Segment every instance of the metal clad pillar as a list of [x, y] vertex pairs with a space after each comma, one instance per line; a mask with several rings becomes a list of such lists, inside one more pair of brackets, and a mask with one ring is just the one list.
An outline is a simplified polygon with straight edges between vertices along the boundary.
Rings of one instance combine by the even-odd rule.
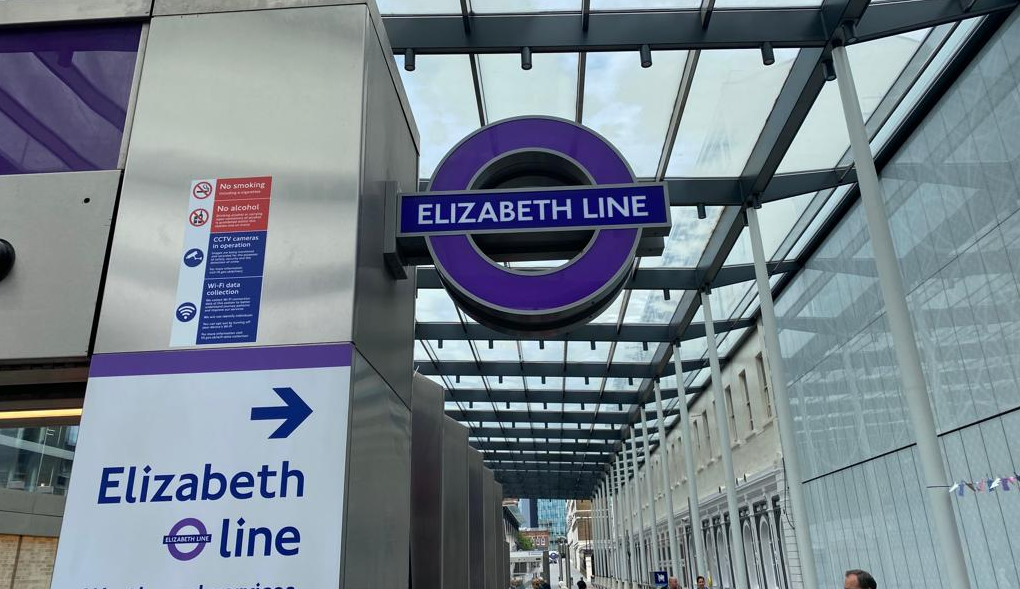
[[874, 254], [880, 288], [899, 369], [903, 391], [923, 472], [940, 552], [949, 577], [947, 584], [963, 589], [971, 586], [954, 513], [951, 496], [942, 487], [948, 479], [942, 457], [929, 396], [889, 223], [888, 216], [869, 143], [850, 64], [844, 46], [834, 47], [832, 53], [843, 110], [858, 178], [862, 203]]
[[443, 478], [436, 473], [443, 473], [444, 405], [444, 391], [442, 386], [421, 375], [415, 374], [413, 378], [412, 405], [411, 514], [411, 576], [413, 585], [422, 586], [443, 578]]
[[637, 438], [637, 433], [636, 428], [632, 427], [630, 440], [631, 452], [634, 474], [634, 500], [637, 512], [638, 527], [637, 531], [638, 553], [640, 556], [639, 564], [637, 568], [637, 577], [633, 580], [639, 583], [647, 582], [648, 570], [642, 570], [647, 568], [649, 563], [648, 552], [645, 541], [645, 536], [643, 512], [636, 448]]
[[623, 576], [621, 562], [621, 556], [622, 536], [621, 532], [622, 528], [620, 510], [620, 491], [618, 483], [617, 471], [617, 467], [614, 463], [610, 469], [610, 474], [612, 481], [612, 506], [613, 510], [612, 527], [612, 570], [613, 586], [619, 588]]
[[[666, 437], [665, 424], [665, 418], [660, 387], [658, 382], [653, 382], [653, 388], [658, 416], [657, 425], [661, 448], [663, 453], [661, 473], [666, 503], [668, 534], [670, 546], [670, 557], [671, 575], [676, 576], [679, 581], [680, 573], [679, 556], [680, 552], [676, 526], [669, 463], [671, 451]], [[681, 395], [679, 404], [684, 404], [686, 400], [685, 396]], [[678, 387], [681, 391], [683, 385], [678, 377]]]
[[706, 292], [702, 292], [702, 302], [706, 333], [706, 341], [711, 371], [712, 390], [715, 407], [715, 413], [723, 466], [727, 505], [727, 510], [730, 520], [730, 536], [731, 550], [736, 577], [736, 589], [749, 589], [747, 571], [736, 492], [736, 481], [732, 458], [732, 442], [726, 412], [726, 401], [723, 394], [721, 371], [718, 355], [717, 342], [713, 323], [710, 295]]
[[470, 582], [470, 549], [469, 492], [467, 452], [468, 448], [468, 429], [447, 415], [444, 419], [445, 428], [443, 439], [443, 537], [442, 541], [443, 563], [442, 587], [468, 587]]
[[[642, 431], [644, 446], [645, 468], [646, 468], [645, 479], [650, 508], [651, 530], [651, 536], [650, 549], [652, 556], [651, 563], [651, 571], [658, 570], [658, 559], [660, 552], [657, 523], [657, 516], [655, 508], [655, 495], [653, 491], [653, 471], [651, 459], [650, 440], [648, 432], [646, 411], [643, 406], [640, 408]], [[664, 443], [664, 437], [660, 441], [660, 449]]]
[[778, 332], [777, 322], [757, 212], [754, 208], [747, 208], [746, 213], [761, 311], [762, 325], [767, 363], [772, 382], [772, 388], [788, 493], [793, 514], [795, 537], [802, 574], [802, 579], [806, 579], [805, 587], [812, 589], [817, 583], [816, 563], [811, 541], [809, 517], [803, 493], [803, 481], [800, 471], [800, 460], [796, 440], [793, 417], [788, 395], [784, 364]]
[[467, 450], [469, 494], [468, 508], [469, 526], [469, 550], [466, 554], [469, 560], [469, 586], [473, 588], [486, 588], [485, 565], [485, 525], [483, 461], [481, 453], [470, 447]]
[[489, 589], [495, 589], [496, 559], [496, 532], [495, 528], [496, 524], [493, 506], [495, 492], [494, 487], [495, 483], [493, 472], [488, 467], [483, 467], [482, 473], [483, 485], [482, 489], [483, 497], [483, 524], [484, 528], [482, 540], [484, 544], [484, 585], [480, 586]]
[[[691, 581], [692, 587], [696, 577], [707, 573], [707, 566], [704, 539], [700, 532], [701, 524], [699, 495], [697, 483], [695, 458], [693, 450], [694, 444], [691, 436], [690, 419], [689, 411], [686, 400], [686, 388], [683, 375], [680, 344], [678, 339], [673, 346], [673, 355], [677, 378], [678, 393], [681, 400], [678, 404], [680, 411], [681, 442], [684, 450], [684, 457], [689, 495], [690, 513], [690, 518], [694, 543], [696, 568], [692, 564], [691, 568], [693, 572]], [[661, 391], [659, 401], [661, 407]]]

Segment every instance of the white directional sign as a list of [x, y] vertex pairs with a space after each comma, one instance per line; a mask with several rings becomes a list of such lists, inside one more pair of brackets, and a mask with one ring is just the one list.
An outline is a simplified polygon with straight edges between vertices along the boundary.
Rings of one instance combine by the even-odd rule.
[[316, 589], [339, 584], [350, 379], [351, 347], [346, 344], [333, 345], [197, 350], [98, 355], [93, 359], [52, 584], [52, 589], [237, 589]]

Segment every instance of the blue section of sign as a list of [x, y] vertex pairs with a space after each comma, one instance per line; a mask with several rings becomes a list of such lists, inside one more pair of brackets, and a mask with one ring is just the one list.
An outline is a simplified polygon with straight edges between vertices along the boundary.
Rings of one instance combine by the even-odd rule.
[[256, 340], [262, 285], [262, 276], [257, 277], [205, 280], [196, 344], [252, 342]]
[[656, 585], [664, 585], [668, 583], [667, 573], [664, 571], [657, 571], [652, 573], [654, 578], [653, 583]]
[[206, 279], [262, 276], [264, 267], [267, 231], [254, 231], [252, 232], [218, 233], [211, 233], [208, 246], [209, 258], [206, 270]]
[[645, 183], [628, 185], [541, 189], [514, 191], [469, 191], [454, 193], [428, 193], [403, 195], [400, 207], [400, 233], [404, 235], [437, 234], [631, 226], [660, 226], [669, 222], [668, 201], [665, 186], [661, 184]]

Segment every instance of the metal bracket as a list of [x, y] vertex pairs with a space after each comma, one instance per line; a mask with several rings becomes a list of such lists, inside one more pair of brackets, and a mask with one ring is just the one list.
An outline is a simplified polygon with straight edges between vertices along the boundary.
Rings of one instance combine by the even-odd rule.
[[403, 258], [397, 244], [396, 234], [397, 230], [398, 200], [399, 186], [397, 182], [388, 181], [384, 183], [384, 202], [383, 255], [387, 270], [394, 279], [403, 280], [409, 278], [406, 268], [407, 264]]
[[7, 241], [3, 239], [0, 239], [0, 281], [2, 281], [10, 272], [14, 265], [16, 257], [14, 247]]

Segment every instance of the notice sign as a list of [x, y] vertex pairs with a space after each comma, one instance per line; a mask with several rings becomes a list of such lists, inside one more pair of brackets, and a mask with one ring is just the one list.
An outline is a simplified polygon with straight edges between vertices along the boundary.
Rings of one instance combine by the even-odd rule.
[[318, 589], [339, 584], [349, 405], [351, 350], [349, 343], [324, 345], [192, 350], [95, 355], [92, 364], [52, 583], [52, 589], [238, 589]]
[[170, 346], [255, 342], [257, 337], [271, 198], [272, 177], [257, 177], [196, 180], [191, 183], [183, 252], [181, 256]]

